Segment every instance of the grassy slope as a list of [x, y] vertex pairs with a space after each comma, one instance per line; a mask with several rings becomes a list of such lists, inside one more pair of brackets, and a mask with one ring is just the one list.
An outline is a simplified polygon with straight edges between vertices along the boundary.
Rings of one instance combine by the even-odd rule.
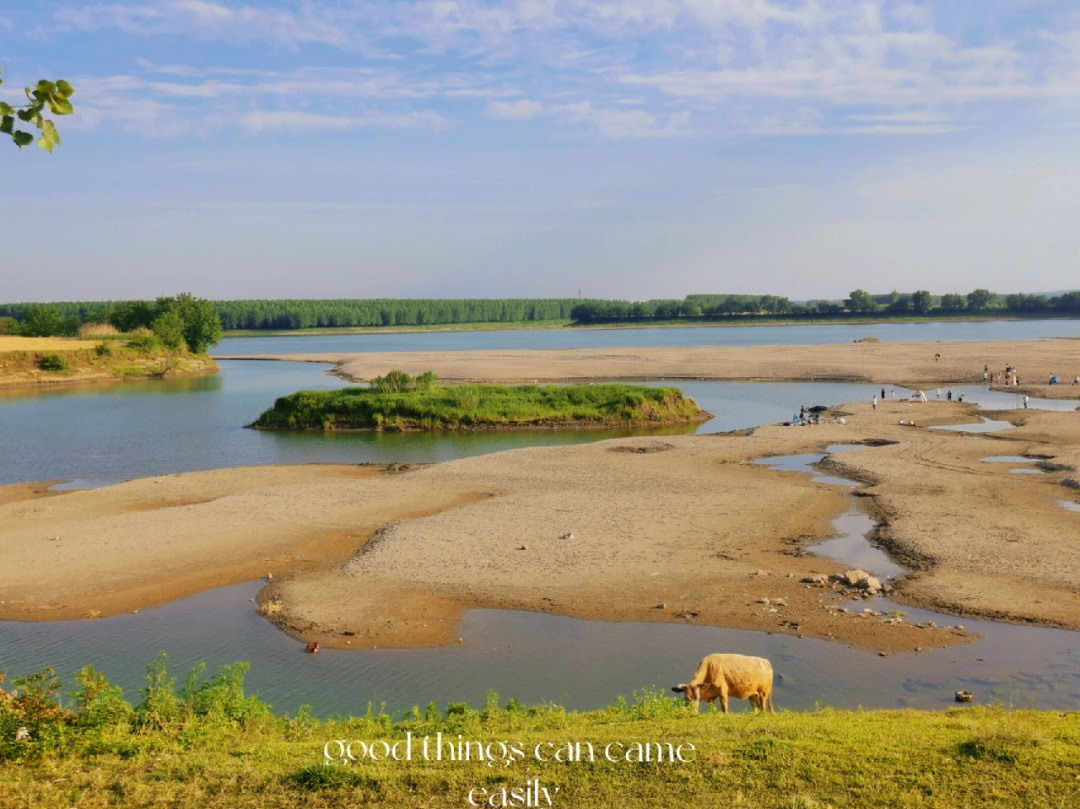
[[[654, 694], [634, 705], [581, 714], [555, 708], [435, 712], [394, 723], [386, 716], [324, 722], [263, 717], [239, 723], [225, 719], [193, 719], [142, 732], [114, 725], [79, 736], [71, 729], [63, 745], [44, 754], [0, 762], [0, 806], [67, 807], [143, 806], [258, 807], [406, 806], [461, 807], [472, 787], [519, 786], [536, 777], [547, 788], [559, 787], [555, 807], [859, 807], [1064, 807], [1080, 805], [1080, 715], [979, 708], [932, 712], [833, 712], [690, 716], [683, 705]], [[398, 741], [408, 730], [417, 738], [441, 732], [453, 739], [520, 743], [528, 758], [506, 767], [474, 762], [384, 762], [321, 767], [323, 744], [333, 739]], [[537, 763], [531, 758], [537, 743], [591, 742], [601, 751], [608, 742], [661, 741], [695, 745], [694, 763]]]
[[614, 384], [579, 386], [514, 386], [486, 385], [438, 386], [430, 390], [404, 393], [380, 393], [361, 387], [332, 391], [302, 391], [277, 399], [273, 408], [263, 413], [253, 426], [263, 429], [369, 429], [384, 430], [451, 429], [482, 427], [643, 425], [687, 422], [701, 416], [700, 409], [676, 389]]
[[[10, 351], [0, 353], [0, 387], [47, 384], [62, 384], [201, 375], [216, 372], [217, 365], [207, 357], [184, 352], [174, 352], [163, 349], [139, 349], [126, 346], [115, 341], [104, 343], [108, 353], [101, 353], [94, 348], [56, 351]], [[61, 356], [69, 367], [57, 372], [40, 368], [41, 359], [53, 355]]]

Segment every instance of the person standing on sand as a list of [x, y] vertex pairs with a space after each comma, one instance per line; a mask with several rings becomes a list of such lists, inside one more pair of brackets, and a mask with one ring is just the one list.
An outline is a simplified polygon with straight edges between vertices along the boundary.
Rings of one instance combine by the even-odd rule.
[[1029, 397], [1028, 395], [1024, 395], [1023, 400], [1023, 405], [1024, 409], [1028, 409], [1029, 403]]
[[874, 395], [872, 401], [872, 408], [876, 411], [878, 407], [878, 399], [877, 395]]
[[884, 401], [886, 397], [885, 393], [885, 389], [884, 386], [881, 390], [881, 399]]

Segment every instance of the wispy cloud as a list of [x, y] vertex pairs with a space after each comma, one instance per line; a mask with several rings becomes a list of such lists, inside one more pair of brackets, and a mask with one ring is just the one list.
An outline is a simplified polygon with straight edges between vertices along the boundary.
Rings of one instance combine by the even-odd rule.
[[377, 127], [381, 128], [404, 129], [426, 128], [440, 130], [451, 126], [452, 122], [434, 112], [421, 111], [395, 115], [375, 112], [356, 116], [343, 116], [297, 111], [278, 111], [256, 110], [245, 114], [240, 119], [240, 125], [249, 132], [286, 131], [303, 132], [307, 131], [346, 130]]
[[[889, 0], [615, 0], [270, 0], [228, 3], [211, 0], [120, 0], [55, 7], [51, 23], [55, 33], [115, 30], [136, 38], [173, 36], [245, 49], [263, 49], [303, 56], [336, 54], [350, 65], [343, 69], [262, 70], [262, 58], [239, 67], [217, 69], [140, 61], [142, 87], [130, 90], [158, 103], [272, 96], [293, 109], [329, 97], [408, 101], [410, 108], [393, 114], [444, 113], [446, 104], [455, 105], [454, 117], [519, 120], [549, 118], [575, 128], [584, 123], [606, 137], [666, 136], [676, 132], [738, 131], [801, 134], [841, 131], [851, 134], [939, 134], [977, 123], [980, 109], [1020, 103], [1073, 104], [1080, 99], [1080, 20], [1062, 3], [1044, 2], [1022, 20], [988, 3], [975, 34], [950, 20], [950, 5]], [[634, 110], [621, 109], [628, 89], [635, 95]]]

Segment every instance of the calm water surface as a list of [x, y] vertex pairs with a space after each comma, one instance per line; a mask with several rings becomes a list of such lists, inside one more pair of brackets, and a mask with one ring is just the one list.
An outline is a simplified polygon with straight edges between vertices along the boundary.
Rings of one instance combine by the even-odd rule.
[[[221, 373], [212, 377], [132, 383], [98, 388], [71, 388], [40, 392], [0, 393], [0, 484], [36, 480], [67, 479], [75, 486], [97, 486], [137, 477], [242, 465], [320, 462], [434, 462], [527, 446], [579, 443], [633, 434], [629, 431], [511, 431], [419, 433], [297, 433], [257, 431], [244, 428], [280, 396], [301, 389], [335, 388], [345, 384], [326, 372], [325, 366], [308, 363], [221, 361]], [[745, 383], [681, 382], [676, 384], [716, 417], [703, 425], [675, 428], [667, 432], [722, 431], [791, 418], [802, 404], [843, 402], [872, 396], [872, 386], [840, 383]]]
[[1080, 337], [1080, 319], [1063, 320], [939, 321], [904, 323], [756, 326], [713, 326], [658, 328], [578, 329], [435, 332], [267, 336], [226, 338], [214, 349], [217, 354], [329, 353], [333, 352], [569, 348], [795, 345], [846, 343], [869, 337], [888, 342], [1020, 340], [1050, 337]]

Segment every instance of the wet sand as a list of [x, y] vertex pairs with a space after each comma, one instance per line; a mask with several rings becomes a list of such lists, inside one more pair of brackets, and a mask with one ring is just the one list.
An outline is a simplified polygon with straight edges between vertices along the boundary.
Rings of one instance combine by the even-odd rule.
[[[252, 359], [321, 362], [334, 365], [334, 374], [359, 383], [396, 369], [415, 375], [431, 370], [445, 382], [493, 382], [512, 383], [676, 379], [767, 381], [850, 381], [920, 388], [983, 382], [983, 367], [999, 373], [1008, 365], [1019, 369], [1020, 391], [1051, 398], [1080, 398], [1080, 386], [1070, 385], [1080, 370], [1080, 339], [996, 342], [935, 342], [901, 343], [863, 342], [849, 344], [737, 347], [555, 349], [491, 351], [422, 351], [222, 356], [217, 359]], [[1064, 384], [1045, 384], [1054, 373]]]
[[[803, 427], [769, 426], [733, 434], [631, 438], [569, 447], [541, 447], [491, 454], [407, 470], [340, 466], [267, 467], [182, 474], [0, 505], [0, 617], [30, 619], [86, 617], [158, 603], [209, 587], [274, 574], [259, 598], [261, 612], [297, 636], [339, 646], [408, 646], [454, 642], [461, 611], [474, 607], [514, 608], [603, 619], [689, 622], [818, 636], [891, 652], [962, 642], [969, 636], [949, 629], [922, 629], [837, 613], [837, 606], [861, 613], [863, 601], [800, 582], [806, 575], [840, 573], [843, 565], [805, 553], [805, 548], [830, 535], [832, 519], [846, 509], [845, 492], [796, 473], [775, 471], [751, 462], [756, 458], [819, 451], [835, 443], [871, 442], [877, 445], [833, 457], [833, 467], [861, 481], [858, 500], [883, 521], [877, 540], [917, 570], [897, 582], [893, 600], [970, 614], [1080, 629], [1080, 515], [1059, 506], [1080, 463], [1080, 419], [1074, 413], [1008, 413], [1019, 427], [990, 436], [924, 429], [930, 424], [977, 420], [973, 406], [954, 403], [889, 402], [876, 411], [861, 403], [835, 409], [832, 423]], [[1041, 475], [1012, 475], [1007, 464], [983, 463], [985, 455], [1041, 455], [1058, 466]]]

